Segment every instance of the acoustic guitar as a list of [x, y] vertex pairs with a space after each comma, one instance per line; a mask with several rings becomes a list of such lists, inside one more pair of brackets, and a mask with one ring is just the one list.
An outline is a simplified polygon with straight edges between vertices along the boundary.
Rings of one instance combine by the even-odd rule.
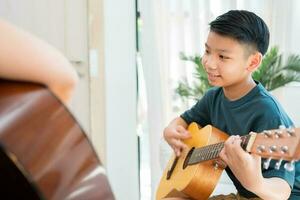
[[[200, 200], [207, 200], [213, 191], [221, 175], [223, 168], [219, 166], [217, 160], [220, 157], [218, 156], [224, 145], [224, 142], [229, 136], [225, 133], [210, 125], [201, 128], [195, 123], [191, 123], [188, 128], [191, 138], [182, 141], [189, 147], [183, 151], [179, 157], [173, 156], [168, 163], [166, 168], [164, 171], [159, 184], [156, 195], [156, 199], [159, 200], [169, 197], [179, 197]], [[257, 154], [266, 159], [263, 165], [264, 168], [268, 169], [271, 159], [278, 160], [275, 165], [275, 169], [279, 169], [283, 160], [287, 160], [284, 166], [286, 170], [294, 170], [294, 162], [300, 158], [300, 132], [299, 128], [290, 128], [286, 129], [268, 130], [261, 133], [252, 133], [242, 137], [242, 143], [241, 145], [244, 150], [253, 154]]]
[[34, 200], [39, 200], [43, 199], [52, 200], [115, 200], [103, 167], [91, 144], [83, 130], [65, 106], [48, 90], [43, 86], [31, 83], [21, 82], [14, 82], [0, 79], [0, 199], [6, 199], [19, 200], [23, 199]]

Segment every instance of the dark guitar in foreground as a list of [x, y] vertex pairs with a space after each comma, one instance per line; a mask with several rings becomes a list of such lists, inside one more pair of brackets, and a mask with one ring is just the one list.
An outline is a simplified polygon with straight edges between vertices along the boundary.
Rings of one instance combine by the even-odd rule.
[[[184, 150], [179, 157], [173, 156], [167, 165], [159, 184], [156, 195], [156, 199], [159, 200], [169, 197], [180, 197], [199, 200], [207, 200], [213, 191], [220, 177], [223, 170], [216, 161], [220, 152], [223, 148], [224, 142], [229, 136], [225, 133], [209, 125], [201, 128], [195, 123], [191, 123], [188, 128], [188, 130], [192, 136], [191, 138], [183, 141], [188, 147], [188, 149]], [[300, 158], [300, 132], [299, 128], [287, 128], [289, 129], [268, 130], [261, 133], [252, 133], [242, 137], [242, 147], [244, 150], [253, 154], [257, 154], [266, 159], [263, 166], [268, 169], [271, 159], [278, 160], [274, 168], [279, 168], [283, 159], [291, 162], [285, 164], [286, 170], [293, 170], [293, 163]]]
[[57, 200], [114, 200], [114, 198], [103, 167], [86, 135], [65, 106], [50, 92], [45, 88], [40, 85], [22, 82], [13, 82], [0, 79], [0, 199], [26, 199], [34, 200], [38, 199]]

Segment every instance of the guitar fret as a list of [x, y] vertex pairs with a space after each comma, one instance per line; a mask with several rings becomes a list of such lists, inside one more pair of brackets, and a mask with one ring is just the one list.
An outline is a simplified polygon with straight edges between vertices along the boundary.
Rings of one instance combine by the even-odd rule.
[[208, 151], [208, 159], [211, 159], [212, 158], [212, 154], [215, 153], [209, 149], [207, 149], [211, 151]]
[[208, 152], [206, 147], [204, 150], [204, 160], [207, 160], [207, 156]]
[[189, 161], [188, 164], [195, 164], [200, 162], [217, 158], [224, 145], [223, 141], [222, 143], [218, 143], [202, 147], [194, 149], [194, 151], [191, 156]]
[[213, 158], [212, 157], [212, 153], [214, 152], [214, 148], [210, 148], [212, 147], [208, 148], [209, 154], [208, 160], [209, 159]]
[[208, 160], [209, 158], [209, 148], [206, 148], [205, 151], [206, 153], [205, 160]]
[[[213, 144], [202, 147], [201, 147], [194, 149], [194, 151], [188, 163], [191, 164], [195, 164], [200, 162], [209, 160], [213, 159], [218, 158], [219, 154], [223, 148], [224, 146], [224, 142], [220, 142], [220, 143]], [[248, 134], [247, 136], [242, 136], [241, 138], [243, 142], [247, 140], [249, 138]]]
[[216, 158], [217, 157], [219, 153], [218, 149], [214, 151], [213, 157]]
[[209, 160], [210, 158], [210, 152], [211, 154], [210, 148], [207, 148], [206, 152], [207, 150], [207, 155], [206, 160]]

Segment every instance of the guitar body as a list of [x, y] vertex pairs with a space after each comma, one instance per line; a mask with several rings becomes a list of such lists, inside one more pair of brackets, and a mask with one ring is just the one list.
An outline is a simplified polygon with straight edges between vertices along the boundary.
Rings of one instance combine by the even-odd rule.
[[181, 154], [171, 175], [170, 179], [167, 179], [168, 174], [168, 170], [172, 167], [175, 157], [175, 155], [170, 159], [161, 179], [156, 195], [156, 200], [160, 200], [164, 198], [173, 197], [180, 197], [192, 199], [203, 200], [207, 200], [213, 191], [222, 173], [223, 169], [217, 168], [214, 167], [214, 160], [210, 160], [206, 161], [193, 165], [188, 166], [185, 168], [183, 168], [185, 160], [188, 154], [189, 150], [193, 147], [201, 147], [220, 142], [225, 141], [228, 137], [228, 135], [221, 131], [215, 128], [210, 125], [205, 126], [204, 128], [200, 129], [196, 123], [192, 123], [188, 128], [188, 130], [192, 137], [188, 139], [183, 141], [188, 147], [188, 149], [184, 150]]
[[[229, 136], [218, 129], [208, 125], [201, 129], [194, 122], [189, 125], [188, 130], [192, 137], [182, 141], [189, 147], [183, 151], [179, 157], [173, 156], [169, 162], [162, 176], [156, 195], [156, 200], [173, 197], [179, 197], [198, 200], [207, 200], [213, 191], [219, 179], [223, 169], [218, 167], [217, 159], [219, 159], [219, 154], [222, 150], [224, 146], [224, 143]], [[263, 168], [268, 170], [271, 160], [276, 160], [275, 169], [280, 169], [283, 160], [290, 161], [282, 166], [288, 171], [292, 171], [295, 170], [295, 162], [300, 159], [300, 128], [290, 127], [269, 130], [265, 130], [259, 133], [251, 132], [247, 135], [241, 136], [241, 148], [249, 153], [258, 155], [266, 159], [263, 163]]]
[[36, 84], [0, 80], [0, 168], [1, 172], [0, 179], [0, 199], [20, 199], [79, 200], [113, 200], [114, 198], [103, 167], [85, 133], [65, 106], [50, 92], [45, 88]]

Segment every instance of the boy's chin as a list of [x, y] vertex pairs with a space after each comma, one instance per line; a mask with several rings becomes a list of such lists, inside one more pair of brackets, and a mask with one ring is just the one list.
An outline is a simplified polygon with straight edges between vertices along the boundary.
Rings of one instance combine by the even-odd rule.
[[216, 82], [210, 82], [209, 80], [209, 85], [213, 87], [221, 87], [224, 86], [220, 83]]

